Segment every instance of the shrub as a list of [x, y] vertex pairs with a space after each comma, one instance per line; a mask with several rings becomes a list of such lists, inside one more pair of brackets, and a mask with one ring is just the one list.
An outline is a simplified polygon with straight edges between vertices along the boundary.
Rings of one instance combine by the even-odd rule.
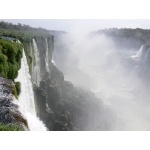
[[20, 126], [16, 124], [8, 124], [0, 123], [0, 131], [24, 131], [24, 129]]
[[13, 86], [12, 89], [12, 94], [16, 97], [14, 98], [18, 99], [17, 91], [15, 86]]
[[21, 83], [19, 82], [15, 82], [16, 91], [18, 96], [20, 95], [21, 91]]

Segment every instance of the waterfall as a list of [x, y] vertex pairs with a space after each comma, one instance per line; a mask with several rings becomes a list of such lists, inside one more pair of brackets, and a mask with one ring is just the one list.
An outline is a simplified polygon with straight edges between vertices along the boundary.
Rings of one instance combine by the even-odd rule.
[[143, 52], [144, 45], [142, 45], [137, 54], [137, 56], [140, 60]]
[[46, 39], [46, 56], [45, 60], [46, 66], [46, 71], [49, 72], [49, 59], [48, 50], [48, 46], [47, 37]]
[[144, 45], [142, 45], [140, 49], [135, 53], [137, 54], [132, 55], [131, 58], [141, 60], [141, 57], [143, 53]]
[[27, 119], [29, 127], [31, 131], [45, 131], [47, 130], [44, 124], [37, 118], [35, 109], [34, 98], [33, 90], [32, 86], [31, 77], [29, 73], [29, 68], [27, 62], [27, 60], [23, 49], [23, 57], [21, 61], [21, 70], [20, 68], [19, 73], [17, 79], [15, 79], [15, 81], [19, 81], [21, 84], [21, 93], [19, 97], [19, 102], [18, 104], [20, 108], [20, 110], [24, 115]]
[[53, 59], [52, 58], [52, 62], [55, 66], [56, 65]]
[[34, 39], [33, 40], [34, 51], [36, 64], [34, 67], [33, 74], [33, 81], [38, 87], [41, 79], [41, 77], [40, 74], [41, 76], [40, 69], [40, 61], [39, 57], [40, 59], [39, 55], [39, 51], [37, 47], [37, 45]]

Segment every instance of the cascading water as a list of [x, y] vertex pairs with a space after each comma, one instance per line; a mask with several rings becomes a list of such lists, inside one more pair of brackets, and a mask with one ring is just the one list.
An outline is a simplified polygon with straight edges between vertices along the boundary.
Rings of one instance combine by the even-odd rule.
[[131, 58], [138, 59], [139, 60], [143, 52], [143, 49], [144, 45], [142, 45], [140, 49], [136, 52], [136, 54], [131, 56]]
[[31, 77], [29, 73], [29, 68], [27, 62], [27, 60], [23, 49], [23, 57], [21, 61], [21, 69], [19, 70], [19, 74], [16, 80], [14, 81], [19, 81], [21, 84], [21, 93], [19, 97], [19, 101], [18, 105], [20, 106], [20, 110], [24, 115], [27, 119], [29, 127], [31, 131], [45, 131], [47, 130], [44, 124], [37, 118], [35, 109], [34, 98], [33, 90], [32, 88]]
[[34, 66], [33, 75], [33, 81], [38, 87], [39, 85], [41, 80], [41, 76], [39, 75], [41, 75], [40, 70], [40, 62], [39, 55], [39, 51], [37, 47], [37, 45], [34, 39], [33, 38], [33, 42], [35, 57], [36, 65]]
[[48, 46], [47, 37], [46, 39], [46, 56], [45, 60], [46, 66], [46, 71], [49, 72], [49, 59], [48, 50]]
[[56, 65], [53, 59], [52, 58], [52, 62], [55, 66]]
[[[50, 72], [49, 67], [49, 59], [48, 46], [47, 37], [46, 39], [46, 55], [45, 59], [46, 69], [47, 72]], [[55, 66], [55, 63], [53, 59], [53, 57], [51, 61]]]

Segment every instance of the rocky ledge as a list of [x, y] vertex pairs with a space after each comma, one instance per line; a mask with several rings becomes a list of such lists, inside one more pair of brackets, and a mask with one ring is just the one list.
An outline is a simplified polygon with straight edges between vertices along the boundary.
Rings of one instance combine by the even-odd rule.
[[12, 93], [13, 93], [14, 86], [14, 82], [11, 80], [0, 77], [0, 131], [24, 131], [29, 130], [28, 124], [27, 121], [23, 115], [19, 110], [19, 106], [14, 102], [17, 101]]

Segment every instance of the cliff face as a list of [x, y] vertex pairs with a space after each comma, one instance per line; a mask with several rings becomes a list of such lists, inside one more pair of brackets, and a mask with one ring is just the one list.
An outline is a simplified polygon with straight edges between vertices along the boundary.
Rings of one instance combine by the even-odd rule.
[[[46, 38], [34, 38], [33, 42], [31, 43], [32, 47], [31, 51], [33, 61], [30, 65], [32, 66], [32, 71], [31, 71], [34, 90], [37, 115], [46, 125], [49, 130], [60, 130], [58, 131], [67, 130], [107, 130], [109, 127], [109, 121], [107, 122], [101, 114], [106, 111], [107, 108], [104, 110], [101, 100], [97, 99], [92, 92], [81, 89], [74, 87], [72, 83], [64, 80], [64, 77], [62, 72], [58, 70], [56, 66], [52, 62], [52, 55], [54, 47], [54, 41], [53, 36]], [[108, 109], [107, 112], [111, 117], [111, 111], [110, 113]], [[39, 55], [39, 59], [35, 58]]]
[[[49, 130], [69, 130], [71, 129], [70, 125], [69, 116], [66, 111], [65, 108], [61, 108], [63, 107], [61, 103], [61, 86], [64, 81], [64, 79], [63, 75], [56, 67], [51, 61], [52, 61], [52, 54], [54, 46], [54, 41], [53, 37], [48, 37], [50, 38], [36, 38], [34, 39], [36, 43], [37, 49], [35, 52], [36, 53], [40, 56], [40, 59], [38, 60], [35, 58], [35, 65], [33, 66], [32, 75], [33, 82], [34, 86], [35, 97], [36, 103], [36, 108], [37, 114], [44, 123], [45, 123]], [[38, 69], [39, 77], [37, 78], [39, 81], [35, 80], [36, 77], [34, 72], [37, 72]], [[58, 119], [62, 116], [66, 117], [63, 122], [62, 122]], [[65, 109], [63, 113], [60, 113], [61, 109]], [[34, 46], [33, 45], [35, 51], [36, 48], [34, 44]], [[35, 56], [34, 57], [38, 57], [36, 56]]]

